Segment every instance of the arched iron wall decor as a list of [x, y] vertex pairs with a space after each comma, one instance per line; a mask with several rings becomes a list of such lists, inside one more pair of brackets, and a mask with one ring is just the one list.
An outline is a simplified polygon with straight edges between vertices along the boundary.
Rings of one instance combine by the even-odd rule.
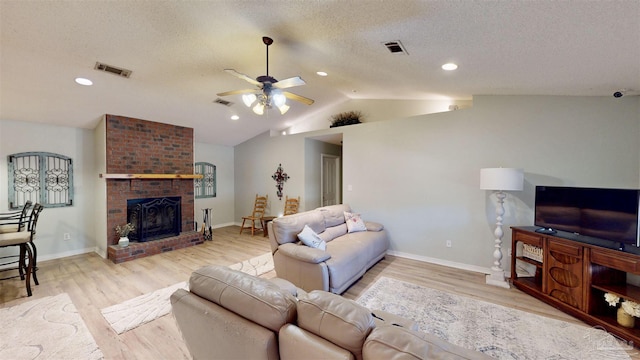
[[73, 205], [73, 170], [71, 158], [59, 154], [44, 152], [26, 152], [8, 155], [8, 181], [9, 209], [19, 209], [28, 201], [41, 204], [46, 207], [61, 207]]

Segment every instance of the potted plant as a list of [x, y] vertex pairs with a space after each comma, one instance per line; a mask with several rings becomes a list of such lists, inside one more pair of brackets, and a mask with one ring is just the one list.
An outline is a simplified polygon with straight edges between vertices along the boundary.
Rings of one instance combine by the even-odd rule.
[[129, 244], [128, 234], [132, 231], [134, 230], [134, 226], [130, 223], [128, 223], [122, 226], [119, 226], [121, 225], [116, 226], [115, 230], [116, 232], [120, 237], [118, 244], [121, 247], [127, 247]]
[[361, 123], [361, 119], [364, 117], [360, 111], [348, 111], [344, 112], [331, 116], [331, 123], [330, 128], [349, 125], [357, 124]]

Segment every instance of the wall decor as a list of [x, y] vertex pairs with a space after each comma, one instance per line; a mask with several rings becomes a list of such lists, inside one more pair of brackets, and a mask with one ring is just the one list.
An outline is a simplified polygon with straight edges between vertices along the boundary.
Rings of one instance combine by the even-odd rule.
[[71, 158], [59, 154], [44, 152], [25, 152], [8, 155], [8, 185], [9, 209], [15, 210], [21, 208], [29, 200], [35, 203], [39, 203], [46, 207], [61, 207], [73, 205], [73, 168]]
[[216, 166], [210, 163], [204, 162], [196, 162], [194, 165], [194, 173], [203, 175], [203, 178], [194, 180], [194, 190], [195, 198], [203, 198], [216, 197]]
[[330, 128], [336, 127], [356, 124], [360, 124], [363, 117], [362, 113], [359, 111], [347, 111], [331, 116], [331, 123]]
[[283, 188], [284, 182], [285, 182], [290, 178], [287, 173], [285, 173], [281, 165], [280, 163], [276, 171], [272, 176], [272, 179], [276, 180], [277, 196], [278, 196], [280, 200], [282, 200], [283, 192]]

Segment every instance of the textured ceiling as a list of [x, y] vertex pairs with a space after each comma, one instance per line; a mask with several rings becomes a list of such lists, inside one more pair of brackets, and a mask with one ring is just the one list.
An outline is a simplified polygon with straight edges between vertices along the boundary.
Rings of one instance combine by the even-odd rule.
[[[402, 1], [235, 1], [14, 1], [0, 0], [0, 119], [41, 122], [93, 129], [102, 115], [108, 113], [193, 127], [199, 142], [235, 145], [267, 130], [277, 130], [347, 99], [468, 99], [479, 94], [610, 96], [616, 89], [632, 89], [628, 95], [640, 94], [640, 1]], [[278, 79], [300, 75], [308, 84], [289, 91], [317, 100], [312, 106], [295, 103], [284, 117], [276, 111], [259, 117], [243, 106], [239, 95], [224, 98], [235, 103], [231, 108], [213, 103], [217, 92], [250, 88], [249, 84], [222, 71], [228, 67], [253, 77], [265, 74], [265, 48], [260, 37], [267, 35], [275, 40], [270, 49], [270, 74]], [[133, 70], [129, 79], [93, 70], [96, 61]], [[390, 54], [382, 43], [400, 39], [409, 55]], [[77, 76], [91, 78], [95, 85], [83, 88], [72, 81]], [[444, 72], [439, 66], [452, 60], [460, 66], [455, 72]], [[316, 76], [319, 69], [330, 73], [326, 78]], [[240, 120], [230, 121], [231, 114], [239, 114]]]

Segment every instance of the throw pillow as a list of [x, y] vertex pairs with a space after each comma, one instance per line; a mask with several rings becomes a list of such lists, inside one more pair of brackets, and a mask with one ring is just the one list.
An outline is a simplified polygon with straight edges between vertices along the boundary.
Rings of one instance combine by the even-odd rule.
[[366, 231], [367, 229], [364, 222], [360, 217], [360, 214], [356, 214], [344, 211], [344, 215], [348, 233], [363, 231]]
[[326, 250], [326, 242], [320, 238], [318, 234], [317, 234], [307, 225], [305, 225], [301, 233], [300, 232], [297, 236], [301, 242], [305, 245], [313, 248], [317, 248], [321, 250]]

